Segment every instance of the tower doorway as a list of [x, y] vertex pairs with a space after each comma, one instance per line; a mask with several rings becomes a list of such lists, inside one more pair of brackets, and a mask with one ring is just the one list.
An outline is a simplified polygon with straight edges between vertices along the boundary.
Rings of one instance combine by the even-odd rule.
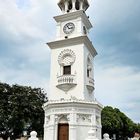
[[58, 125], [58, 140], [69, 140], [69, 124], [65, 123], [66, 124], [60, 123]]

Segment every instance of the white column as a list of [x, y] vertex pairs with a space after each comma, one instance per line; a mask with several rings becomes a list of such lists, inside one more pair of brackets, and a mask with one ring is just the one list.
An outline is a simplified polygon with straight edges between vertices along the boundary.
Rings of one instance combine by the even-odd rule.
[[60, 7], [63, 9], [61, 9], [64, 14], [65, 12], [65, 7]]
[[68, 8], [68, 1], [65, 1], [64, 6], [65, 4], [65, 11], [66, 13], [69, 9]]
[[50, 123], [48, 129], [48, 135], [46, 140], [55, 140], [55, 115], [51, 115], [50, 118]]
[[96, 111], [95, 108], [91, 117], [91, 121], [93, 127], [94, 126], [96, 125]]
[[80, 10], [83, 10], [83, 1], [80, 1]]
[[47, 140], [48, 134], [48, 130], [47, 126], [44, 125], [44, 140]]
[[81, 17], [77, 18], [77, 34], [79, 35], [83, 35], [83, 28], [81, 18], [79, 18]]
[[99, 116], [99, 129], [98, 127], [99, 131], [99, 137], [101, 140], [101, 133], [102, 127], [101, 120], [101, 116]]
[[76, 2], [76, 0], [72, 0], [72, 11], [75, 11], [76, 10], [75, 6]]
[[58, 136], [58, 116], [55, 116], [55, 140], [57, 140]]
[[76, 115], [77, 116], [75, 112], [74, 113], [74, 109], [71, 114], [69, 116], [70, 121], [69, 124], [69, 139], [72, 140], [77, 140], [76, 138], [77, 136], [76, 135], [77, 131], [76, 122], [76, 117], [77, 119]]
[[56, 31], [56, 39], [59, 39], [61, 36], [61, 26], [60, 21], [58, 24], [57, 22]]
[[[96, 111], [95, 108], [91, 117], [92, 128], [95, 130], [97, 130], [96, 117]], [[96, 133], [96, 135], [97, 135], [97, 134]]]
[[44, 122], [44, 140], [47, 140], [48, 132], [48, 123], [49, 121], [46, 115], [46, 111], [45, 113]]

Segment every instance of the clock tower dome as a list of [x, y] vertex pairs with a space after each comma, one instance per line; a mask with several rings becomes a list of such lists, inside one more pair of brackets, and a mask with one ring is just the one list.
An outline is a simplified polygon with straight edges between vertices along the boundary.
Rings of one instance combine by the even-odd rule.
[[57, 24], [56, 31], [57, 29], [56, 38], [54, 41], [46, 43], [51, 50], [51, 64], [50, 87], [50, 92], [48, 96], [48, 102], [44, 104], [43, 108], [45, 112], [44, 135], [44, 140], [85, 140], [88, 134], [88, 131], [92, 128], [96, 129], [98, 139], [101, 138], [101, 115], [102, 105], [95, 100], [94, 93], [94, 71], [93, 67], [94, 65], [93, 61], [97, 53], [93, 45], [88, 36], [89, 31], [93, 27], [88, 17], [85, 12], [89, 6], [88, 0], [60, 0], [58, 4], [63, 14], [55, 17], [54, 18]]

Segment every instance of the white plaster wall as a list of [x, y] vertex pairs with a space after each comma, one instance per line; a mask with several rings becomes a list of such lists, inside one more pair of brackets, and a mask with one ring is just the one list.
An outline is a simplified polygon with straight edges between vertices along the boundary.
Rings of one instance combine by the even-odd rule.
[[[67, 99], [68, 99], [72, 96], [76, 97], [78, 99], [84, 99], [84, 62], [83, 58], [84, 58], [83, 54], [84, 54], [83, 44], [79, 45], [71, 46], [61, 48], [53, 49], [52, 48], [51, 55], [51, 68], [50, 85], [50, 94], [48, 96], [49, 100], [57, 100], [62, 98]], [[65, 92], [61, 90], [56, 87], [57, 83], [57, 75], [59, 76], [61, 75], [61, 71], [60, 66], [58, 62], [58, 58], [59, 54], [65, 49], [70, 49], [75, 53], [76, 57], [75, 63], [72, 65], [71, 70], [71, 74], [75, 74], [76, 72], [76, 78], [77, 84], [74, 88], [70, 89], [66, 94]]]
[[64, 103], [63, 101], [59, 101], [55, 104], [49, 105], [46, 109], [47, 105], [44, 109], [45, 109], [45, 115], [46, 117], [44, 126], [44, 140], [57, 140], [58, 130], [58, 123], [68, 123], [69, 125], [69, 140], [84, 140], [86, 139], [88, 135], [88, 131], [91, 130], [92, 127], [94, 127], [94, 129], [97, 129], [96, 134], [98, 138], [101, 138], [101, 125], [99, 122], [98, 124], [96, 120], [97, 116], [100, 120], [101, 116], [100, 117], [101, 112], [100, 107], [98, 109], [98, 106], [93, 104], [93, 106], [89, 106], [89, 104], [85, 104], [85, 102], [82, 106], [80, 101], [80, 103], [73, 103], [73, 106], [70, 105], [72, 105], [70, 102], [70, 104], [66, 102]]
[[[86, 86], [87, 82], [87, 59], [89, 55], [90, 54], [92, 63], [93, 61], [93, 56], [91, 55], [88, 49], [85, 45], [84, 48], [84, 55], [83, 53], [84, 57], [84, 93], [85, 99], [90, 101], [94, 100], [94, 91], [91, 93], [89, 92]], [[92, 77], [94, 80], [94, 75], [92, 70]], [[93, 64], [92, 64], [92, 66], [95, 66]], [[93, 67], [92, 67], [92, 68], [93, 71]]]
[[77, 126], [77, 139], [75, 140], [85, 140], [88, 136], [88, 131], [89, 131], [91, 127], [89, 126]]
[[[80, 36], [84, 34], [83, 31], [83, 26], [85, 26], [83, 23], [82, 18], [80, 17], [74, 20], [70, 20], [62, 22], [57, 23], [57, 24], [56, 28], [57, 26], [56, 31], [56, 40], [64, 39], [65, 37], [66, 36], [71, 37], [75, 37]], [[75, 31], [74, 29], [73, 33], [69, 34], [65, 34], [63, 31], [63, 28], [65, 24], [69, 23], [70, 22], [71, 22], [75, 24]]]
[[[90, 100], [88, 101], [94, 100], [94, 92], [92, 93], [89, 92], [86, 86], [87, 76], [87, 58], [90, 53], [87, 47], [83, 44], [78, 44], [80, 45], [69, 46], [53, 49], [51, 51], [51, 68], [50, 85], [50, 92], [48, 96], [49, 100], [58, 100], [62, 98], [66, 99], [70, 99], [71, 97], [72, 96], [78, 98], [76, 99], [81, 99]], [[61, 67], [58, 62], [58, 58], [59, 54], [65, 49], [70, 49], [75, 53], [76, 57], [75, 63], [72, 65], [71, 69], [71, 73], [72, 75], [76, 74], [76, 80], [77, 84], [74, 88], [70, 89], [66, 94], [65, 92], [61, 90], [56, 87], [57, 83], [57, 76], [61, 76], [63, 72]], [[91, 77], [94, 78], [94, 77], [95, 76]], [[93, 61], [93, 58], [92, 59]]]

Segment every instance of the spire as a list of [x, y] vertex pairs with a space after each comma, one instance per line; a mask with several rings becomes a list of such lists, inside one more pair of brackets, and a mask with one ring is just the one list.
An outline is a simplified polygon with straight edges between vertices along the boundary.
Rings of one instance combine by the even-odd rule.
[[58, 3], [58, 5], [63, 13], [71, 12], [79, 10], [83, 10], [86, 11], [88, 9], [89, 5], [88, 0], [60, 0]]

